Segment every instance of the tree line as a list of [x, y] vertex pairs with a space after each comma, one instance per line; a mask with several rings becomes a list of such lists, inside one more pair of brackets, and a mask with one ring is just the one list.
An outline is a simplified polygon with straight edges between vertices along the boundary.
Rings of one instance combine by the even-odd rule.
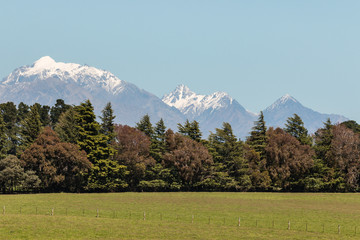
[[334, 125], [329, 120], [313, 134], [309, 135], [300, 117], [296, 114], [288, 118], [284, 128], [267, 128], [262, 111], [245, 141], [241, 140], [234, 135], [231, 124], [224, 122], [220, 128], [216, 128], [207, 139], [203, 139], [198, 121], [188, 121], [178, 124], [177, 132], [167, 128], [162, 119], [153, 125], [148, 114], [143, 116], [134, 127], [114, 123], [115, 117], [110, 102], [105, 106], [98, 122], [92, 105], [89, 100], [75, 106], [66, 104], [61, 98], [51, 107], [36, 103], [30, 106], [23, 103], [16, 105], [10, 102], [0, 104], [0, 186], [2, 192], [108, 192], [131, 191], [287, 191], [324, 192], [356, 192], [360, 190], [360, 125], [353, 120]]

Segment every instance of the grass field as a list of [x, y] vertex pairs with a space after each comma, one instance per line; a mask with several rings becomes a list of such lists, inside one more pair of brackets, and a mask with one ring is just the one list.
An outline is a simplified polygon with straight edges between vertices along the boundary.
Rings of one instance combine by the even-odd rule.
[[[62, 194], [0, 195], [0, 239], [161, 239], [360, 239], [360, 194], [262, 193], [119, 193], [97, 194]], [[240, 216], [240, 227], [238, 226]]]

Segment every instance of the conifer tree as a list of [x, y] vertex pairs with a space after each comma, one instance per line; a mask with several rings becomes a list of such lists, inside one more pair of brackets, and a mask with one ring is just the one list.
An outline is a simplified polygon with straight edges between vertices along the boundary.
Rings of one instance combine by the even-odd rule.
[[308, 131], [307, 130], [304, 126], [304, 124], [301, 118], [296, 114], [293, 115], [295, 116], [287, 118], [287, 123], [285, 124], [286, 128], [284, 130], [291, 135], [297, 139], [301, 144], [306, 145], [311, 145], [312, 143], [311, 137], [308, 135]]
[[154, 133], [154, 130], [150, 120], [150, 116], [147, 114], [143, 116], [139, 123], [136, 124], [136, 128], [141, 131], [145, 133], [148, 137], [152, 138]]
[[102, 119], [101, 128], [101, 133], [106, 135], [108, 137], [109, 141], [112, 141], [114, 138], [114, 122], [115, 116], [114, 116], [112, 107], [110, 102], [108, 102], [105, 107], [102, 111], [102, 116], [100, 116], [101, 121]]
[[6, 149], [7, 147], [7, 154], [15, 155], [16, 154], [19, 143], [18, 130], [19, 130], [17, 122], [17, 109], [16, 105], [12, 102], [8, 102], [6, 103], [0, 104], [1, 116], [2, 114], [5, 126], [4, 130], [7, 138], [8, 139]]
[[216, 171], [220, 172], [224, 172], [223, 177], [227, 175], [232, 179], [226, 183], [229, 189], [238, 190], [248, 190], [251, 186], [251, 181], [249, 175], [249, 170], [247, 160], [243, 156], [243, 152], [242, 143], [238, 141], [236, 137], [233, 133], [232, 126], [228, 123], [224, 122], [222, 128], [220, 129], [217, 128], [215, 134], [211, 134], [209, 138], [209, 143], [210, 147], [216, 167]]
[[195, 120], [190, 123], [188, 119], [183, 125], [179, 123], [178, 126], [179, 133], [180, 133], [185, 136], [187, 136], [194, 140], [198, 142], [200, 142], [202, 135], [201, 131], [200, 130], [199, 123]]
[[62, 113], [58, 120], [57, 124], [55, 126], [54, 130], [55, 130], [62, 141], [70, 143], [77, 144], [79, 137], [77, 122], [75, 117], [76, 113], [75, 109], [71, 106], [66, 112]]
[[123, 166], [112, 160], [109, 158], [114, 154], [114, 150], [110, 146], [108, 137], [105, 135], [100, 133], [100, 125], [96, 121], [93, 107], [90, 101], [88, 100], [75, 107], [76, 113], [75, 118], [77, 125], [79, 135], [77, 143], [81, 150], [85, 151], [89, 160], [93, 165], [93, 167], [88, 179], [88, 184], [87, 188], [90, 190], [103, 191], [114, 191], [122, 187], [123, 182], [120, 178], [125, 170]]
[[7, 151], [7, 147], [9, 146], [8, 141], [8, 139], [6, 135], [6, 125], [3, 119], [2, 114], [0, 114], [0, 159], [2, 159], [6, 157]]
[[21, 101], [18, 105], [17, 118], [18, 118], [17, 120], [19, 123], [25, 118], [27, 114], [30, 110], [30, 107], [24, 103], [22, 102]]
[[267, 142], [267, 135], [266, 137], [267, 128], [265, 124], [263, 112], [261, 111], [258, 119], [255, 123], [253, 127], [249, 137], [248, 136], [247, 142], [255, 151], [259, 153], [262, 159], [265, 157], [265, 150]]
[[333, 137], [333, 132], [332, 128], [333, 126], [329, 118], [324, 124], [323, 128], [318, 130], [315, 134], [315, 141], [316, 145], [314, 146], [317, 157], [325, 161], [327, 160], [328, 154], [327, 154], [330, 150]]
[[62, 113], [66, 112], [67, 110], [71, 108], [71, 106], [66, 104], [65, 103], [63, 99], [57, 99], [55, 104], [50, 110], [50, 118], [52, 126], [55, 126], [57, 123]]
[[40, 133], [42, 128], [42, 124], [39, 116], [38, 108], [34, 105], [30, 107], [30, 111], [26, 114], [25, 118], [22, 120], [21, 125], [21, 131], [20, 129], [21, 135], [21, 145], [23, 151], [26, 147], [27, 147], [32, 143], [33, 143]]
[[156, 124], [154, 130], [154, 135], [153, 135], [151, 147], [150, 152], [151, 156], [158, 162], [161, 162], [162, 157], [165, 152], [166, 147], [165, 136], [166, 127], [162, 118]]

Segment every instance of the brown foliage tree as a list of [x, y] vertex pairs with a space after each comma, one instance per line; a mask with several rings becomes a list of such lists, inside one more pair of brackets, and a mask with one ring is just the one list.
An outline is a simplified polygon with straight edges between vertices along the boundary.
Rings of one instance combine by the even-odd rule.
[[82, 174], [86, 172], [91, 168], [91, 164], [88, 160], [84, 151], [80, 151], [77, 145], [61, 142], [57, 134], [49, 127], [45, 127], [34, 143], [30, 145], [21, 156], [21, 159], [26, 169], [35, 171], [41, 180], [42, 187], [47, 190], [51, 191], [56, 190], [74, 191], [79, 190], [82, 179]]
[[155, 160], [150, 156], [150, 138], [141, 131], [135, 128], [124, 125], [115, 125], [115, 140], [111, 146], [117, 151], [112, 158], [120, 164], [127, 166], [127, 170], [129, 171], [128, 177], [128, 181], [130, 188], [136, 187], [140, 181], [144, 178], [147, 169], [155, 164]]
[[213, 162], [212, 158], [207, 149], [200, 143], [178, 133], [174, 134], [170, 129], [166, 133], [166, 140], [167, 148], [168, 152], [164, 156], [164, 163], [166, 167], [173, 169], [173, 174], [177, 176], [184, 186], [189, 187], [193, 184], [200, 181], [204, 175], [203, 175], [206, 171], [206, 167], [212, 164]]
[[267, 164], [267, 169], [272, 180], [274, 190], [291, 190], [291, 183], [299, 180], [313, 165], [313, 157], [314, 153], [310, 146], [301, 144], [297, 139], [279, 128], [276, 129], [270, 128], [267, 133], [268, 139], [268, 143], [265, 149]]
[[332, 167], [335, 171], [339, 171], [344, 179], [346, 185], [345, 190], [350, 191], [354, 191], [359, 188], [360, 180], [360, 139], [360, 135], [342, 125], [337, 125], [332, 128], [333, 137], [330, 149], [327, 156], [328, 166]]

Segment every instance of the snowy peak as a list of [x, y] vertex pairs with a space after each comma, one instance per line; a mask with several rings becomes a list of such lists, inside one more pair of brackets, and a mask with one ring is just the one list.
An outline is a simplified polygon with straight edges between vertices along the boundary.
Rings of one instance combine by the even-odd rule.
[[293, 104], [297, 104], [301, 105], [297, 100], [290, 95], [288, 94], [286, 94], [274, 102], [271, 106], [270, 106], [264, 111], [271, 111], [282, 107], [288, 105]]
[[94, 67], [72, 63], [57, 62], [49, 56], [44, 56], [29, 66], [23, 66], [15, 70], [2, 81], [1, 85], [16, 85], [22, 83], [38, 81], [46, 81], [50, 79], [56, 79], [66, 83], [76, 83], [82, 86], [92, 89], [99, 87], [114, 95], [115, 95], [123, 91], [125, 82], [121, 80], [111, 73], [107, 71], [101, 70]]
[[35, 61], [33, 65], [31, 65], [35, 68], [42, 68], [47, 69], [45, 68], [50, 68], [56, 64], [55, 60], [48, 56], [43, 56], [45, 57], [41, 57], [39, 60]]
[[161, 100], [168, 105], [176, 108], [189, 117], [193, 118], [200, 115], [204, 112], [208, 110], [213, 111], [222, 108], [224, 108], [232, 104], [233, 100], [227, 93], [223, 92], [216, 92], [212, 94], [208, 95], [203, 95], [197, 94], [189, 89], [186, 85], [178, 85], [174, 91], [166, 95]]

